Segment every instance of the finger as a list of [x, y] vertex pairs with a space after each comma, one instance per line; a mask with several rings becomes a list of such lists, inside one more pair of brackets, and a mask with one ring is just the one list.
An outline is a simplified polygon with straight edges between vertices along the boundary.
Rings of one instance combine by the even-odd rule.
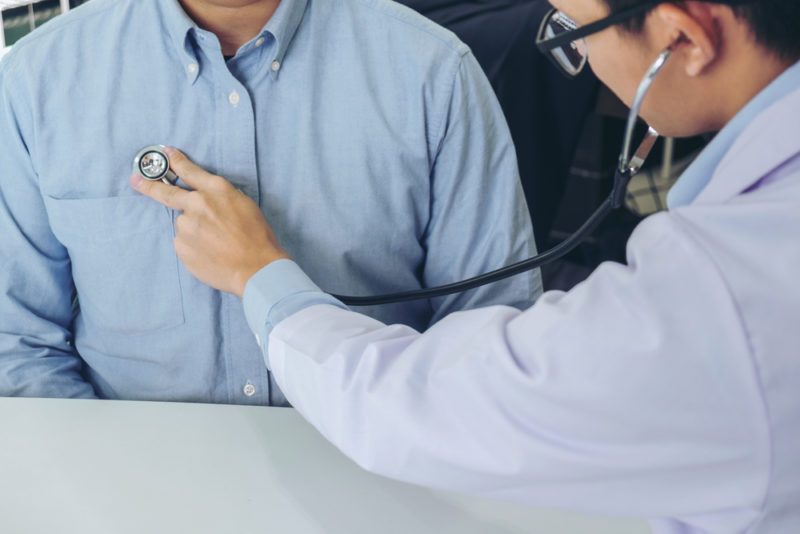
[[170, 161], [170, 166], [174, 173], [185, 183], [191, 188], [195, 190], [205, 190], [217, 188], [226, 181], [224, 179], [208, 172], [190, 160], [187, 156], [177, 149], [173, 147], [166, 147], [165, 151], [169, 157]]
[[170, 208], [181, 211], [185, 210], [188, 204], [189, 196], [191, 193], [178, 187], [167, 185], [159, 181], [151, 181], [145, 180], [139, 173], [134, 173], [130, 178], [130, 184], [132, 188], [144, 195]]

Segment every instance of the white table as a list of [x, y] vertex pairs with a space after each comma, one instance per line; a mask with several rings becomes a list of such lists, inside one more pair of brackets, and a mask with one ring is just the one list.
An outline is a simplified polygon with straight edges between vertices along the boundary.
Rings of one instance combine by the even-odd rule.
[[642, 534], [650, 532], [645, 522], [588, 517], [564, 512], [538, 510], [435, 492], [383, 479], [363, 471], [330, 445], [293, 410], [227, 406], [63, 400], [0, 399], [0, 530], [3, 534], [56, 533], [60, 534], [247, 533], [323, 534], [501, 534], [536, 533], [559, 534]]

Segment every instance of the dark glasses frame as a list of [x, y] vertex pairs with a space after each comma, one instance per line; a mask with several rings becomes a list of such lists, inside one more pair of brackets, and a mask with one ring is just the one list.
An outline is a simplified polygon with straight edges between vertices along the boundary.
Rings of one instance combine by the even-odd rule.
[[549, 38], [545, 37], [548, 24], [551, 19], [559, 10], [553, 7], [543, 19], [540, 25], [536, 41], [537, 48], [546, 55], [556, 64], [560, 71], [571, 78], [579, 73], [574, 74], [567, 72], [557, 59], [553, 56], [552, 51], [601, 31], [615, 25], [623, 22], [639, 14], [650, 10], [656, 6], [668, 0], [648, 0], [625, 9], [594, 22]]

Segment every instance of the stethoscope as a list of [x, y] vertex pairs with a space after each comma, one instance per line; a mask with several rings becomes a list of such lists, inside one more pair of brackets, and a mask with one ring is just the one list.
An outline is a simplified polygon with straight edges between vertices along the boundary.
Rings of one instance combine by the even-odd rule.
[[[350, 306], [372, 306], [435, 298], [463, 292], [497, 282], [522, 273], [530, 271], [558, 260], [573, 250], [584, 241], [611, 212], [623, 205], [629, 181], [640, 170], [655, 144], [659, 135], [651, 126], [634, 154], [630, 155], [633, 137], [642, 104], [655, 79], [671, 54], [671, 49], [665, 49], [649, 69], [639, 86], [628, 116], [623, 144], [611, 191], [608, 197], [579, 229], [567, 239], [549, 250], [529, 259], [466, 280], [437, 287], [373, 296], [347, 296], [332, 294], [335, 298]], [[170, 169], [169, 158], [162, 145], [152, 145], [143, 149], [135, 156], [133, 169], [148, 181], [160, 181], [174, 186], [180, 178]]]
[[151, 145], [140, 150], [135, 157], [133, 163], [133, 171], [139, 174], [145, 179], [149, 181], [161, 181], [168, 185], [176, 185], [179, 178], [171, 169], [169, 158], [165, 151], [165, 145]]

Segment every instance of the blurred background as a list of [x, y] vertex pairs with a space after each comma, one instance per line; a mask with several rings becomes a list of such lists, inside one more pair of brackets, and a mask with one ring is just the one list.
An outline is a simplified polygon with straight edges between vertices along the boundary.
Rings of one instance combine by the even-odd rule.
[[48, 0], [38, 1], [8, 0], [0, 0], [0, 18], [3, 30], [0, 34], [0, 48], [9, 47], [25, 35], [55, 17], [70, 9], [83, 3], [88, 0]]

